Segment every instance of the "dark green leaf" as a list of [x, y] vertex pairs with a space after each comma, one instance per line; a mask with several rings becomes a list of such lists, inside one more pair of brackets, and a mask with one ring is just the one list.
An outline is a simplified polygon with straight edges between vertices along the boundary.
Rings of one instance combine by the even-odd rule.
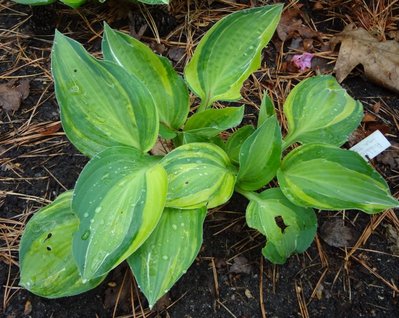
[[249, 125], [247, 125], [240, 128], [229, 137], [224, 148], [229, 157], [231, 161], [237, 164], [239, 163], [239, 156], [242, 145], [249, 136], [254, 133], [255, 130], [253, 126]]
[[262, 125], [265, 120], [274, 115], [275, 115], [275, 111], [273, 102], [271, 98], [269, 96], [265, 90], [264, 95], [261, 104], [259, 113], [258, 118], [258, 126]]
[[240, 150], [239, 161], [239, 171], [237, 179], [237, 186], [242, 189], [249, 191], [256, 190], [265, 185], [273, 179], [280, 165], [282, 141], [280, 129], [276, 116], [274, 115], [264, 121], [264, 123], [259, 127], [255, 131], [243, 144]]
[[193, 134], [210, 138], [218, 134], [223, 131], [234, 127], [240, 124], [243, 118], [244, 114], [244, 106], [239, 107], [228, 107], [220, 109], [209, 109], [195, 114], [188, 119], [184, 127], [184, 131], [187, 133]]

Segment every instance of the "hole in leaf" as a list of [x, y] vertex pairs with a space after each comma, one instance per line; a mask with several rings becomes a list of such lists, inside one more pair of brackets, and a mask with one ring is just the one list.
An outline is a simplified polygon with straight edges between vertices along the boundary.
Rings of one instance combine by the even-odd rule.
[[281, 216], [277, 216], [276, 218], [275, 216], [275, 221], [277, 226], [281, 229], [282, 233], [284, 233], [286, 228], [288, 227], [284, 222], [283, 218]]
[[45, 248], [49, 251], [51, 251], [53, 249], [49, 246], [48, 246]]
[[185, 181], [186, 186], [188, 183], [189, 185], [189, 181]]
[[77, 69], [72, 70], [76, 73], [77, 71]]

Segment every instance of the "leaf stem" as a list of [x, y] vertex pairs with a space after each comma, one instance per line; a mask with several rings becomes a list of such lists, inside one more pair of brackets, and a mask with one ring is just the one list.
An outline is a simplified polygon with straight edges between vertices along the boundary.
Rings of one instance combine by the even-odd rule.
[[249, 200], [252, 201], [254, 201], [258, 199], [257, 194], [255, 192], [249, 191], [244, 190], [236, 186], [235, 189], [236, 192], [239, 193]]
[[287, 135], [282, 141], [282, 151], [286, 150], [288, 147], [292, 145], [295, 141], [292, 137]]
[[206, 100], [201, 100], [201, 102], [198, 108], [197, 107], [197, 112], [201, 112], [207, 109], [209, 105], [208, 104], [208, 99]]

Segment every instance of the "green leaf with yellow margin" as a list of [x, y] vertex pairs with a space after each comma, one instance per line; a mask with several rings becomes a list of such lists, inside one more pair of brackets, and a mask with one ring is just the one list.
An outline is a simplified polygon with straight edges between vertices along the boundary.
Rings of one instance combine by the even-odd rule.
[[261, 66], [261, 52], [271, 38], [277, 26], [282, 10], [282, 5], [271, 5], [243, 10], [230, 14], [216, 23], [201, 40], [196, 49], [192, 58], [185, 68], [185, 78], [193, 92], [201, 98], [200, 112], [218, 100], [236, 100], [241, 97], [240, 92], [243, 83], [249, 75]]
[[284, 141], [286, 148], [295, 142], [306, 143], [326, 143], [338, 146], [342, 145], [347, 141], [348, 137], [358, 126], [363, 116], [363, 108], [361, 103], [353, 99], [339, 84], [333, 76], [327, 75], [321, 75], [306, 79], [295, 86], [288, 96], [284, 104], [284, 112], [287, 118], [288, 128], [288, 133]]
[[166, 206], [169, 207], [184, 209], [198, 208], [205, 206], [212, 208], [220, 205], [229, 200], [233, 192], [236, 178], [236, 172], [235, 168], [231, 163], [227, 155], [222, 149], [215, 145], [203, 142], [205, 143], [191, 143], [180, 146], [169, 153], [163, 158], [161, 162], [168, 174], [168, 190]]
[[30, 219], [25, 228], [20, 244], [20, 251], [19, 255], [20, 265], [20, 285], [37, 295], [48, 298], [55, 298], [75, 295], [89, 290], [97, 286], [105, 277], [105, 276], [90, 280], [83, 281], [72, 255], [72, 244], [73, 234], [77, 231], [79, 224], [79, 220], [71, 209], [72, 191], [68, 191], [60, 195], [50, 204], [39, 211]]
[[246, 219], [248, 226], [257, 230], [267, 237], [266, 245], [262, 251], [263, 255], [271, 262], [277, 264], [284, 264], [287, 258], [294, 253], [302, 253], [310, 246], [315, 236], [317, 228], [317, 219], [313, 209], [296, 206], [285, 197], [279, 188], [272, 188], [259, 193], [252, 193], [247, 197], [251, 200], [246, 211]]
[[73, 253], [83, 278], [88, 279], [100, 276], [114, 268], [140, 247], [143, 242], [147, 239], [157, 224], [164, 208], [167, 190], [167, 174], [156, 158], [142, 153], [138, 150], [128, 147], [111, 147], [93, 157], [83, 170], [79, 177], [75, 188], [72, 206], [80, 221], [79, 230], [74, 234]]
[[171, 64], [166, 58], [156, 55], [149, 47], [137, 40], [123, 33], [114, 30], [104, 23], [104, 36], [102, 44], [102, 49], [105, 60], [113, 61], [121, 66], [127, 71], [139, 79], [147, 88], [154, 99], [159, 115], [159, 120], [167, 127], [174, 129], [179, 129], [183, 124], [188, 116], [189, 108], [189, 97], [187, 88], [183, 79], [176, 73]]
[[200, 249], [202, 242], [203, 223], [206, 215], [206, 207], [183, 210], [166, 208], [162, 215], [161, 219], [156, 228], [151, 235], [139, 249], [128, 258], [128, 262], [132, 270], [140, 288], [148, 300], [150, 308], [154, 305], [159, 298], [163, 296], [186, 271], [191, 265], [195, 259]]
[[61, 119], [64, 130], [70, 141], [83, 153], [91, 157], [106, 148], [114, 146], [131, 146], [146, 152], [152, 148], [158, 135], [159, 124], [157, 111], [153, 100], [149, 91], [141, 81], [131, 74], [127, 73], [121, 66], [110, 62], [99, 61], [88, 54], [80, 44], [56, 31], [52, 54], [52, 71], [54, 79], [56, 96], [61, 110]]
[[398, 206], [399, 202], [391, 196], [387, 183], [360, 155], [352, 151], [341, 149], [331, 145], [323, 144], [308, 144], [297, 148], [286, 156], [283, 160], [277, 175], [280, 186], [286, 197], [295, 204], [302, 206], [329, 210], [358, 209], [371, 214], [390, 208]]

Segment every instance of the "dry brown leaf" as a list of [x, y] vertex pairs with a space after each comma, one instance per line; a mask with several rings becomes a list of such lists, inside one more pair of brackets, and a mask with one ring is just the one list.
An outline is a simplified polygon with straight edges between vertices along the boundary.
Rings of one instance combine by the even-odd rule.
[[335, 68], [337, 80], [341, 83], [358, 64], [363, 65], [366, 77], [377, 84], [399, 93], [399, 44], [395, 41], [390, 41], [380, 42], [371, 35], [363, 28], [356, 28], [351, 24], [345, 27], [344, 31], [339, 34], [332, 39], [332, 46], [335, 47], [337, 43], [341, 43], [338, 57]]
[[324, 222], [320, 229], [320, 237], [329, 245], [335, 247], [346, 247], [351, 246], [354, 242], [354, 238], [355, 234], [353, 229], [343, 224], [342, 220], [334, 219]]
[[391, 243], [389, 247], [391, 251], [394, 255], [399, 255], [399, 233], [397, 229], [393, 226], [391, 224], [387, 224], [386, 229], [386, 235], [389, 243]]
[[370, 113], [367, 112], [366, 111], [362, 120], [362, 122], [366, 123], [369, 122], [375, 122], [377, 121], [377, 117], [374, 115]]
[[30, 314], [32, 311], [32, 305], [31, 301], [27, 300], [24, 307], [24, 315], [30, 315]]
[[399, 169], [399, 144], [394, 142], [392, 142], [392, 147], [391, 147], [376, 157], [377, 162], [381, 163], [384, 165], [388, 166], [391, 170], [395, 170]]
[[281, 41], [285, 41], [292, 38], [299, 36], [303, 39], [308, 39], [317, 38], [321, 43], [322, 40], [319, 32], [314, 31], [307, 26], [303, 24], [302, 19], [298, 18], [301, 13], [300, 9], [301, 5], [296, 7], [293, 7], [289, 9], [285, 10], [277, 27], [277, 34]]
[[0, 84], [0, 105], [5, 111], [9, 112], [18, 110], [20, 106], [22, 101], [28, 97], [29, 93], [29, 80], [21, 80], [18, 85], [15, 85], [16, 81], [17, 80], [13, 80], [8, 83]]
[[242, 256], [238, 256], [234, 258], [232, 266], [230, 268], [229, 272], [232, 273], [241, 274], [239, 273], [250, 274], [252, 271], [252, 267], [249, 263], [246, 257]]

